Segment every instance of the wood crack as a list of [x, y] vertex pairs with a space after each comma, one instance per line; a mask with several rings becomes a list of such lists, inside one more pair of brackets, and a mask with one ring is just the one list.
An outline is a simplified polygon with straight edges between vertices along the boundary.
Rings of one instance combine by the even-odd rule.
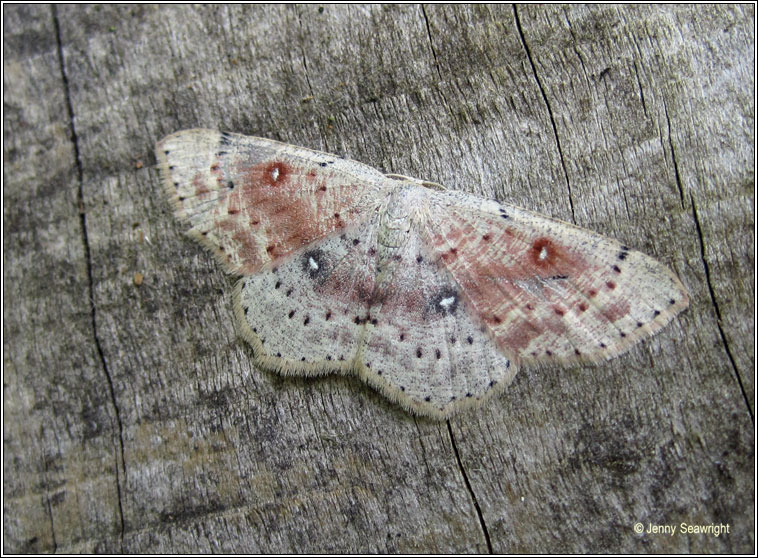
[[88, 237], [87, 218], [84, 202], [83, 185], [83, 168], [79, 146], [79, 142], [75, 127], [74, 113], [70, 90], [69, 82], [66, 70], [57, 7], [53, 4], [51, 11], [56, 37], [59, 66], [64, 87], [64, 93], [68, 116], [77, 174], [78, 188], [77, 196], [79, 209], [81, 237], [83, 246], [86, 265], [92, 334], [97, 353], [108, 385], [110, 398], [117, 425], [118, 443], [116, 447], [116, 486], [120, 527], [119, 539], [122, 553], [125, 527], [123, 510], [121, 482], [126, 479], [126, 470], [124, 456], [123, 428], [113, 382], [97, 332], [97, 311], [94, 300], [94, 290], [91, 251]]
[[674, 147], [671, 132], [671, 122], [668, 113], [665, 96], [662, 97], [662, 102], [667, 123], [667, 139], [671, 154], [677, 187], [680, 195], [681, 208], [684, 209], [684, 191], [680, 174], [678, 161]]
[[717, 318], [716, 322], [721, 340], [730, 362], [752, 422], [754, 423], [754, 414], [750, 405], [750, 401], [737, 366], [734, 356], [733, 356], [725, 333], [722, 326], [722, 316], [712, 282], [710, 268], [705, 252], [705, 241], [695, 202], [694, 196], [690, 192], [690, 196], [692, 207], [693, 217], [698, 235], [700, 250], [700, 254], [706, 278], [706, 283], [711, 301], [713, 307]]
[[448, 419], [447, 424], [449, 435], [458, 466], [463, 478], [466, 487], [470, 495], [479, 520], [480, 524], [487, 547], [488, 554], [494, 554], [489, 532], [480, 506], [478, 500], [469, 480], [464, 467], [462, 463], [450, 422]]
[[513, 8], [515, 21], [521, 42], [526, 54], [532, 70], [532, 72], [546, 107], [552, 127], [568, 192], [568, 199], [572, 216], [573, 223], [576, 223], [575, 211], [574, 207], [572, 191], [558, 132], [553, 112], [544, 87], [540, 79], [529, 47], [523, 31], [518, 13], [517, 7], [514, 3]]
[[433, 56], [436, 68], [440, 81], [442, 81], [442, 77], [439, 62], [432, 38], [432, 34], [428, 17], [426, 10], [424, 5], [421, 5], [421, 10], [425, 21], [428, 39], [429, 39], [430, 49]]

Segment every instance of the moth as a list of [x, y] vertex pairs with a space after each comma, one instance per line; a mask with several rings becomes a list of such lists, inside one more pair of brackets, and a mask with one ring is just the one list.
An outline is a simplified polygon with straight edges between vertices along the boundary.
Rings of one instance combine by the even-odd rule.
[[620, 354], [643, 338], [657, 332], [689, 304], [686, 288], [667, 267], [615, 240], [524, 209], [437, 186], [414, 178], [384, 174], [369, 166], [333, 155], [266, 139], [194, 128], [172, 134], [157, 143], [156, 154], [161, 175], [179, 219], [189, 225], [189, 235], [211, 251], [227, 272], [241, 277], [234, 291], [234, 308], [242, 334], [252, 344], [256, 364], [286, 375], [354, 374], [412, 413], [444, 419], [466, 407], [477, 405], [508, 386], [519, 367], [539, 363], [596, 363]]

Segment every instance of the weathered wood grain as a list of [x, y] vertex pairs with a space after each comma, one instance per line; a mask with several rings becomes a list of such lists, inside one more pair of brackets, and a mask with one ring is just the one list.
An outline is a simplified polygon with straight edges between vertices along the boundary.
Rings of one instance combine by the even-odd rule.
[[[754, 552], [754, 34], [754, 6], [202, 6], [4, 6], [3, 363], [3, 550], [7, 552], [661, 552]], [[235, 279], [225, 276], [209, 254], [183, 236], [154, 171], [153, 145], [167, 133], [198, 126], [264, 136], [348, 156], [374, 166], [535, 209], [622, 240], [670, 265], [691, 291], [691, 307], [659, 335], [600, 367], [523, 369], [506, 393], [480, 410], [442, 423], [411, 417], [357, 381], [333, 376], [315, 380], [286, 379], [252, 368], [249, 348], [236, 333], [229, 296]], [[722, 536], [634, 534], [634, 524], [729, 524]]]

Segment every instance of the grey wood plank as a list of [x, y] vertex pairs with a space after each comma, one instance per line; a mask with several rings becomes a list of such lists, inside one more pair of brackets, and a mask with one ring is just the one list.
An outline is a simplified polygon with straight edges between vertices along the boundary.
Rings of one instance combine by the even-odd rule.
[[[31, 7], [6, 4], [4, 47], [3, 331], [4, 369], [4, 551], [217, 552], [754, 552], [754, 6], [737, 6], [87, 6]], [[237, 334], [229, 295], [234, 283], [175, 221], [154, 170], [153, 144], [169, 132], [199, 126], [257, 135], [349, 156], [388, 172], [403, 173], [533, 209], [612, 236], [669, 264], [691, 291], [691, 307], [662, 332], [615, 360], [595, 367], [522, 369], [510, 389], [485, 407], [442, 423], [410, 416], [359, 382], [348, 378], [292, 379], [252, 368], [250, 349]], [[728, 534], [635, 534], [637, 522], [647, 525], [730, 525]]]

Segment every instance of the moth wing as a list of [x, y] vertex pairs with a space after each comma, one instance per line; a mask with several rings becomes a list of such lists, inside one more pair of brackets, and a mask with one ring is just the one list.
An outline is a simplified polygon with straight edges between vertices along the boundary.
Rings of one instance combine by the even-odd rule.
[[266, 139], [201, 129], [176, 132], [162, 140], [156, 145], [156, 154], [163, 181], [174, 203], [177, 216], [191, 225], [189, 234], [209, 248], [230, 273], [245, 275], [257, 272], [263, 267], [315, 241], [357, 224], [367, 218], [386, 196], [387, 179], [378, 171], [366, 165], [327, 154]]
[[276, 265], [239, 280], [235, 296], [235, 310], [246, 337], [254, 347], [257, 360], [267, 368], [291, 375], [311, 375], [335, 371], [348, 372], [354, 370], [364, 330], [370, 299], [375, 287], [376, 269], [375, 251], [377, 228], [375, 220], [370, 220], [361, 226], [324, 238], [283, 258]]
[[395, 251], [385, 252], [383, 259], [390, 268], [377, 285], [371, 304], [360, 356], [359, 374], [385, 395], [415, 413], [441, 418], [448, 417], [462, 408], [480, 403], [509, 384], [516, 372], [516, 367], [498, 349], [475, 315], [451, 276], [426, 247], [411, 222], [398, 224], [398, 228], [409, 230], [404, 244]]
[[501, 350], [515, 363], [544, 362], [595, 362], [612, 357], [624, 351], [640, 339], [658, 331], [688, 305], [688, 294], [681, 282], [668, 268], [652, 258], [596, 233], [530, 211], [456, 192], [429, 193], [429, 213], [435, 217], [424, 221], [423, 234], [430, 249], [454, 279], [466, 299]]

